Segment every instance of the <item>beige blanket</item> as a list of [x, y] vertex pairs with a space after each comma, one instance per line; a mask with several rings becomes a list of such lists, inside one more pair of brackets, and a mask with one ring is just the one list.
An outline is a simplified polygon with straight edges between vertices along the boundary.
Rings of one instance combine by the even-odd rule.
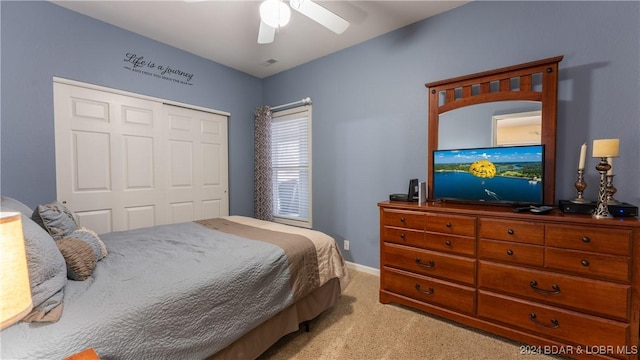
[[280, 247], [284, 250], [288, 262], [291, 281], [291, 288], [294, 300], [295, 302], [320, 286], [318, 263], [315, 247], [311, 240], [301, 235], [265, 229], [238, 223], [224, 218], [215, 218], [211, 219], [201, 220], [196, 222], [208, 228], [213, 229], [252, 240], [264, 241]]
[[340, 279], [341, 292], [343, 291], [350, 282], [350, 278], [348, 270], [335, 240], [327, 234], [319, 231], [260, 220], [254, 218], [239, 216], [227, 216], [222, 218], [240, 224], [271, 231], [291, 234], [300, 235], [311, 241], [315, 246], [319, 272], [319, 286], [323, 285], [331, 279], [336, 277]]

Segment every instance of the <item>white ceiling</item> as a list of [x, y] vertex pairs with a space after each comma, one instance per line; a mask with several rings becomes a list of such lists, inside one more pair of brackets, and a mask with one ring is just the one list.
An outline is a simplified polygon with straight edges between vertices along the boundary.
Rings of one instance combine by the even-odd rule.
[[[124, 1], [102, 0], [53, 1], [55, 4], [169, 45], [260, 78], [266, 77], [297, 66], [459, 6], [470, 1], [315, 1], [352, 23], [343, 34], [338, 35], [296, 11], [292, 11], [290, 24], [278, 29], [274, 43], [261, 45], [257, 43], [260, 1], [223, 1], [219, 0], [199, 1]], [[271, 60], [277, 60], [272, 64], [267, 63]]]

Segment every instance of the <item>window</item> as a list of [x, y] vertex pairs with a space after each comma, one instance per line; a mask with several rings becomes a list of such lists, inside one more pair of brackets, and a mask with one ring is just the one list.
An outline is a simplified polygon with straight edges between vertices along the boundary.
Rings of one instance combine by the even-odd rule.
[[308, 228], [312, 228], [311, 193], [311, 176], [312, 172], [311, 159], [311, 105], [298, 107], [273, 113], [271, 129], [271, 150], [272, 172], [274, 221]]

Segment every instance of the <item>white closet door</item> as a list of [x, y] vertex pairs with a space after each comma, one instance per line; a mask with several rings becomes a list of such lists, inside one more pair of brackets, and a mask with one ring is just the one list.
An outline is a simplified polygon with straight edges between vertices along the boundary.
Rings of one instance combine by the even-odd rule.
[[183, 222], [223, 216], [228, 215], [228, 174], [227, 117], [220, 115], [165, 104], [166, 123], [168, 138], [166, 149], [166, 157], [168, 161], [165, 167], [168, 182], [167, 195], [170, 222]]
[[[203, 113], [202, 117], [219, 117], [223, 119], [218, 142], [224, 146], [224, 153], [211, 161], [205, 158], [215, 153], [211, 148], [214, 143], [192, 131], [186, 136], [169, 138], [170, 113], [161, 102], [56, 82], [54, 86], [57, 198], [77, 214], [79, 224], [100, 233], [199, 219], [210, 214], [218, 216], [228, 214], [226, 140], [226, 116], [191, 110], [195, 113]], [[215, 198], [210, 191], [206, 192], [211, 172], [218, 176], [222, 196]], [[180, 198], [174, 195], [173, 183], [183, 190], [190, 184], [191, 192], [182, 192]], [[191, 118], [181, 125], [195, 127], [196, 120]], [[220, 166], [214, 171], [201, 165], [210, 163]], [[219, 206], [214, 210], [202, 211], [214, 205]], [[191, 201], [191, 214], [187, 208]]]

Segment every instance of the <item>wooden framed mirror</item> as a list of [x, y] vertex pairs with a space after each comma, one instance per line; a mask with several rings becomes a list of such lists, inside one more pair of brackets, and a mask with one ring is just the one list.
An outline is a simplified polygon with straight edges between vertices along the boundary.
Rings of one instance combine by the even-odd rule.
[[[432, 155], [434, 150], [446, 148], [450, 149], [492, 146], [494, 129], [492, 125], [494, 116], [509, 113], [533, 113], [537, 112], [541, 114], [539, 134], [541, 144], [545, 145], [544, 158], [544, 204], [555, 205], [555, 175], [558, 65], [564, 56], [558, 56], [545, 59], [468, 75], [424, 84], [429, 89], [428, 138], [427, 168], [428, 172], [428, 197], [433, 199], [433, 185], [434, 167]], [[459, 137], [460, 133], [470, 134], [467, 138]], [[454, 137], [445, 131], [455, 132]], [[455, 111], [459, 116], [449, 116]]]

